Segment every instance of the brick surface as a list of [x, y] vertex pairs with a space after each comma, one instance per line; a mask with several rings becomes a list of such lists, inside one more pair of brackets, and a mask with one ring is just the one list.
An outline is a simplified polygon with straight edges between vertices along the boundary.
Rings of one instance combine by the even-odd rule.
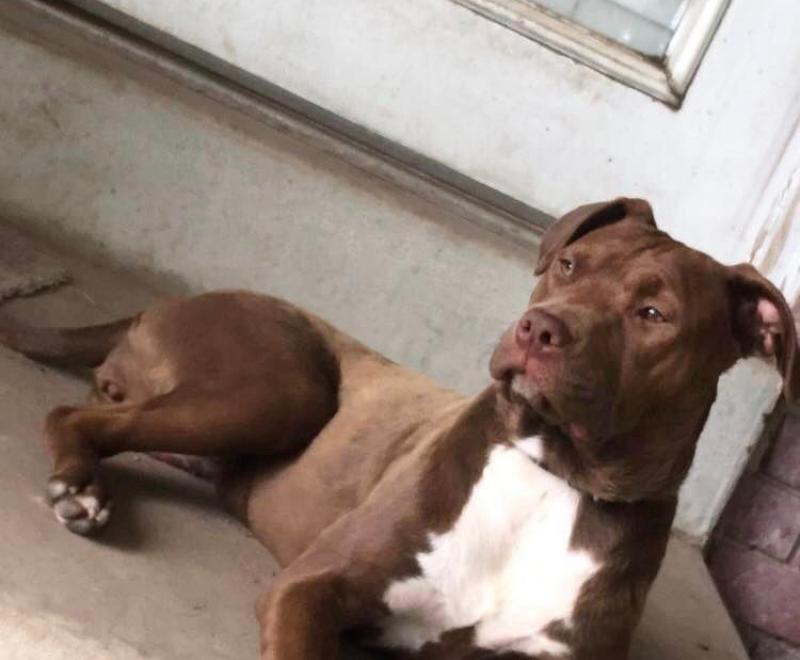
[[795, 414], [787, 416], [776, 442], [766, 458], [764, 471], [771, 476], [796, 489], [800, 489], [800, 415]]
[[784, 641], [771, 636], [758, 630], [751, 628], [747, 635], [749, 653], [751, 660], [800, 660], [800, 648], [789, 644]]
[[760, 553], [751, 551], [727, 541], [720, 541], [710, 561], [711, 570], [723, 598], [736, 617], [774, 636], [779, 637], [792, 644], [800, 645], [800, 572], [789, 566], [780, 563]]
[[756, 475], [745, 475], [739, 484], [725, 512], [721, 529], [723, 535], [752, 548], [756, 548], [781, 561], [789, 561], [800, 533], [800, 493]]

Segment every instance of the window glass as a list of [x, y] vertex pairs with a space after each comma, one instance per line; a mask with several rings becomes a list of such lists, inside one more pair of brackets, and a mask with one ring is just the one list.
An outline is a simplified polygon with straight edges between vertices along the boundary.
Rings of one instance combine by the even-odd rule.
[[559, 15], [645, 55], [659, 58], [663, 56], [680, 21], [687, 0], [525, 0]]

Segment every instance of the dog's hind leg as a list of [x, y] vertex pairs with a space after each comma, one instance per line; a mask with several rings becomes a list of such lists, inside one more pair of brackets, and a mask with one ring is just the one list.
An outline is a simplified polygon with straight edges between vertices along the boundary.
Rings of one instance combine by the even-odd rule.
[[103, 526], [109, 517], [109, 503], [96, 473], [100, 459], [126, 451], [159, 452], [228, 458], [245, 455], [276, 456], [292, 454], [306, 446], [336, 412], [335, 392], [325, 393], [319, 385], [297, 378], [294, 383], [285, 378], [281, 388], [269, 389], [270, 384], [262, 381], [216, 390], [206, 387], [180, 386], [170, 393], [154, 397], [141, 403], [108, 404], [82, 407], [58, 407], [49, 414], [46, 425], [47, 442], [53, 457], [53, 471], [47, 487], [47, 493], [57, 518], [72, 531], [86, 535]]

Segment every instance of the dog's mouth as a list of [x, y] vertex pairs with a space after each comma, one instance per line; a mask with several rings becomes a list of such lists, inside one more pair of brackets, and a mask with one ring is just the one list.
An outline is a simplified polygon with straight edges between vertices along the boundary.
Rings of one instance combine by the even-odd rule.
[[545, 393], [541, 377], [534, 358], [526, 355], [517, 355], [514, 360], [503, 360], [497, 354], [492, 358], [491, 371], [493, 377], [497, 382], [502, 393], [510, 400], [530, 408], [548, 423], [558, 424], [560, 418], [551, 400]]
[[530, 379], [524, 374], [511, 374], [500, 384], [510, 401], [519, 403], [531, 411], [547, 424], [558, 428], [569, 437], [574, 440], [584, 442], [592, 438], [592, 430], [584, 423], [577, 421], [574, 416], [560, 409], [559, 401], [556, 396], [546, 394]]
[[537, 385], [535, 381], [523, 374], [510, 374], [504, 382], [509, 399], [520, 403], [529, 408], [547, 423], [553, 425], [560, 426], [563, 419], [554, 405], [553, 399], [545, 394]]
[[552, 405], [544, 393], [548, 388], [548, 384], [554, 379], [555, 366], [551, 361], [541, 360], [529, 350], [525, 350], [516, 345], [505, 336], [498, 345], [490, 361], [490, 372], [493, 378], [504, 386], [505, 390], [510, 397], [520, 398], [536, 409], [544, 414], [554, 412]]
[[499, 382], [510, 382], [511, 378], [514, 374], [524, 373], [529, 356], [528, 352], [515, 345], [510, 335], [511, 329], [505, 333], [495, 348], [490, 360], [489, 368], [492, 378]]
[[574, 439], [586, 440], [592, 433], [586, 424], [577, 420], [586, 418], [571, 404], [571, 397], [561, 392], [556, 383], [564, 376], [559, 374], [559, 365], [512, 347], [505, 346], [501, 344], [493, 355], [490, 366], [491, 375], [498, 383], [501, 391], [510, 401], [515, 402], [532, 411], [546, 423], [562, 429], [565, 433]]

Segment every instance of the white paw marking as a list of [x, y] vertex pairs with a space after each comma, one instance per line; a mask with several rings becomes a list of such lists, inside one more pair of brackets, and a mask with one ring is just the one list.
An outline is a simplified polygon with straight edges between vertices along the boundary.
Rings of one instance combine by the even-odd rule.
[[83, 535], [91, 533], [105, 526], [109, 520], [111, 505], [110, 501], [102, 502], [97, 494], [88, 491], [92, 486], [81, 489], [75, 486], [68, 486], [62, 481], [55, 479], [48, 482], [47, 493], [56, 519], [69, 530], [75, 533]]

